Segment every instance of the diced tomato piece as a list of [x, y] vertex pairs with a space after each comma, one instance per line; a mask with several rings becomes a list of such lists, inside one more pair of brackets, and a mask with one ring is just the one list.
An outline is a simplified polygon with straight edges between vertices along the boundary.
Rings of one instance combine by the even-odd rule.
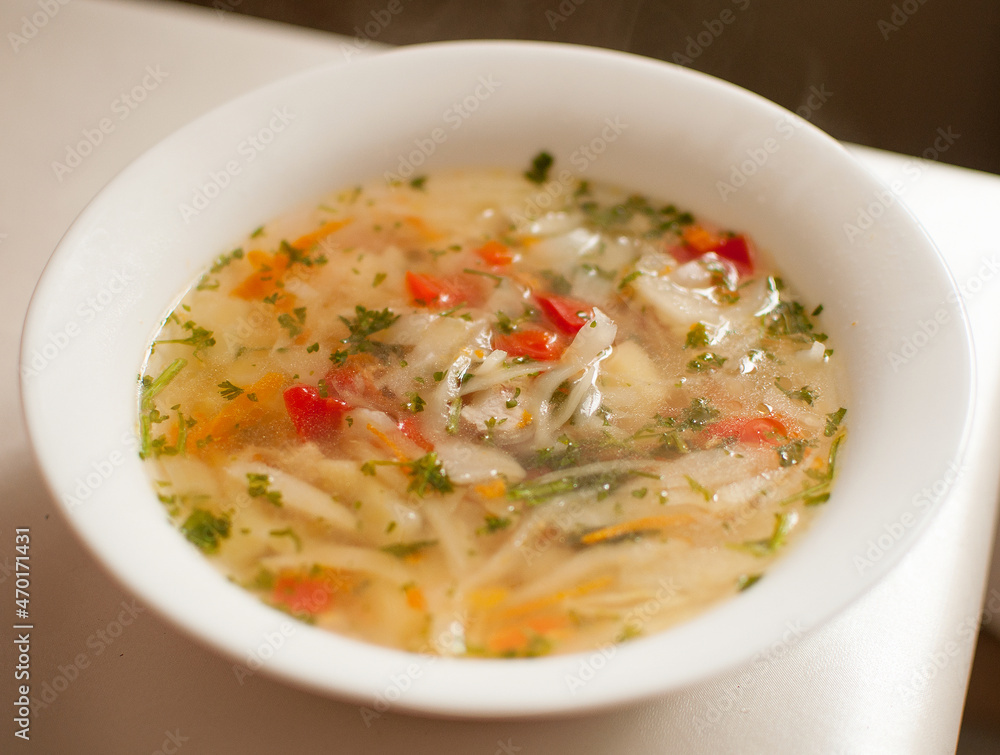
[[751, 257], [747, 240], [742, 234], [724, 239], [712, 250], [721, 257], [730, 261], [735, 265], [741, 276], [748, 276], [753, 274], [753, 263]]
[[296, 384], [285, 390], [283, 396], [286, 409], [298, 435], [305, 440], [322, 440], [333, 436], [339, 429], [343, 415], [352, 408], [350, 404], [338, 398], [321, 396], [317, 388], [303, 384]]
[[421, 432], [415, 417], [405, 417], [398, 422], [397, 426], [404, 436], [426, 451], [432, 451], [434, 447], [432, 443], [425, 438]]
[[272, 594], [272, 601], [287, 606], [293, 613], [314, 615], [324, 612], [331, 604], [334, 587], [329, 581], [319, 577], [311, 577], [295, 573], [280, 575], [275, 581]]
[[667, 251], [681, 264], [711, 252], [733, 263], [741, 276], [749, 276], [753, 274], [754, 268], [747, 238], [743, 235], [724, 237], [714, 235], [699, 226], [689, 226], [682, 234], [683, 243]]
[[482, 286], [472, 275], [454, 275], [446, 278], [407, 271], [406, 276], [407, 288], [414, 302], [418, 305], [436, 309], [445, 309], [464, 303], [471, 305], [480, 304], [482, 297]]
[[741, 442], [751, 444], [763, 444], [778, 446], [784, 443], [788, 434], [786, 427], [779, 421], [773, 417], [739, 418], [734, 417], [712, 424], [704, 429], [709, 436], [723, 438], [734, 437]]
[[508, 265], [513, 261], [513, 256], [507, 246], [495, 240], [492, 240], [487, 242], [475, 251], [487, 264], [498, 267]]
[[539, 328], [530, 328], [516, 331], [510, 334], [494, 334], [493, 345], [495, 349], [503, 350], [513, 357], [523, 356], [540, 361], [553, 361], [560, 358], [565, 348], [563, 340], [555, 333]]
[[535, 299], [541, 309], [558, 330], [567, 335], [575, 335], [593, 316], [593, 306], [579, 299], [547, 293], [548, 294], [536, 294]]

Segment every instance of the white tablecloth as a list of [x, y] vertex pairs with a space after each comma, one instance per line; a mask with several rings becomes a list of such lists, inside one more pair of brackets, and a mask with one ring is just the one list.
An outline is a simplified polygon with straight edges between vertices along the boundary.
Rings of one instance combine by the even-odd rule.
[[[31, 694], [37, 701], [27, 744], [14, 737], [11, 722], [0, 729], [0, 751], [51, 753], [389, 753], [786, 753], [807, 754], [941, 753], [954, 750], [995, 527], [1000, 370], [1000, 248], [992, 228], [1000, 201], [1000, 178], [934, 164], [903, 171], [907, 158], [857, 147], [857, 157], [898, 188], [940, 246], [966, 295], [978, 347], [979, 393], [968, 470], [923, 539], [884, 581], [829, 625], [793, 643], [768, 663], [751, 665], [683, 693], [586, 718], [529, 722], [449, 722], [389, 714], [366, 722], [358, 708], [287, 687], [260, 674], [240, 680], [229, 663], [177, 632], [123, 592], [87, 555], [49, 499], [31, 458], [18, 409], [16, 351], [30, 293], [51, 251], [78, 212], [114, 174], [149, 146], [198, 114], [242, 92], [308, 66], [352, 57], [359, 46], [342, 38], [177, 4], [83, 0], [5, 0], [0, 9], [0, 108], [0, 354], [0, 547], [1, 623], [10, 638], [0, 636], [3, 701], [16, 701], [13, 642], [14, 527], [31, 528], [32, 603]], [[1000, 612], [1000, 588], [988, 594], [993, 613]], [[90, 150], [70, 150], [83, 139], [93, 143]]]

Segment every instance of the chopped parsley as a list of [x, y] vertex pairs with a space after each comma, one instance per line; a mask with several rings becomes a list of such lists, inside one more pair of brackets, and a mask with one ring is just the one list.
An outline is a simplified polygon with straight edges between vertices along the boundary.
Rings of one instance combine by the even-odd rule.
[[282, 495], [280, 491], [268, 489], [272, 480], [269, 475], [263, 474], [247, 473], [248, 489], [248, 494], [254, 498], [262, 497], [278, 508], [283, 506]]
[[775, 513], [775, 525], [770, 537], [759, 540], [746, 542], [738, 544], [730, 544], [730, 547], [740, 550], [744, 550], [758, 557], [763, 557], [774, 554], [786, 541], [787, 535], [798, 521], [798, 514], [794, 511]]
[[504, 529], [510, 526], [511, 522], [510, 518], [497, 516], [490, 514], [485, 514], [485, 524], [476, 530], [477, 534], [491, 534]]
[[381, 551], [393, 556], [400, 558], [404, 558], [414, 555], [427, 548], [437, 544], [437, 540], [419, 540], [421, 541], [404, 542], [396, 543], [384, 546], [380, 548]]
[[700, 348], [710, 346], [710, 339], [707, 332], [705, 323], [700, 321], [691, 326], [686, 336], [684, 348]]
[[216, 341], [213, 336], [213, 332], [199, 326], [190, 319], [181, 325], [183, 329], [189, 331], [190, 335], [186, 338], [182, 339], [165, 339], [156, 341], [153, 345], [164, 343], [171, 343], [189, 345], [194, 349], [193, 354], [200, 359], [200, 353], [215, 345]]
[[847, 412], [846, 408], [841, 407], [835, 412], [826, 415], [826, 424], [824, 434], [827, 437], [831, 437], [836, 434], [837, 431]]
[[244, 253], [242, 248], [237, 248], [227, 254], [223, 254], [216, 258], [216, 259], [210, 268], [210, 273], [217, 273], [230, 264], [234, 260], [239, 260], [243, 258]]
[[656, 475], [629, 469], [630, 470], [597, 472], [581, 475], [569, 475], [541, 482], [533, 481], [525, 481], [509, 488], [507, 494], [509, 498], [522, 501], [531, 506], [543, 503], [552, 497], [577, 492], [596, 492], [597, 500], [602, 500], [630, 479], [640, 476], [658, 479]]
[[364, 463], [361, 468], [362, 473], [374, 477], [376, 473], [376, 467], [385, 465], [401, 467], [411, 479], [407, 490], [423, 498], [430, 489], [442, 494], [453, 493], [454, 486], [444, 469], [435, 452], [430, 452], [413, 461], [372, 460]]
[[349, 331], [348, 337], [341, 339], [341, 343], [346, 344], [348, 349], [335, 351], [329, 358], [337, 365], [342, 365], [350, 354], [369, 353], [385, 362], [389, 354], [398, 351], [398, 347], [393, 347], [379, 341], [372, 341], [369, 337], [390, 327], [401, 317], [387, 308], [380, 311], [367, 308], [358, 304], [355, 308], [355, 316], [351, 318], [340, 316], [340, 320], [346, 325]]
[[417, 190], [426, 191], [425, 187], [427, 176], [425, 175], [417, 176], [410, 180], [409, 185], [413, 189]]
[[783, 467], [793, 466], [803, 461], [805, 454], [805, 449], [813, 445], [810, 441], [803, 439], [797, 439], [776, 448], [780, 466]]
[[306, 267], [311, 267], [315, 265], [324, 265], [329, 261], [325, 255], [321, 253], [311, 257], [308, 253], [293, 246], [283, 239], [280, 243], [279, 252], [285, 254], [289, 259], [288, 266], [289, 268], [296, 264], [300, 264]]
[[415, 392], [408, 394], [409, 400], [403, 405], [407, 410], [413, 413], [423, 412], [426, 402], [418, 393]]
[[303, 332], [302, 324], [304, 325], [306, 318], [306, 307], [299, 307], [294, 309], [292, 314], [286, 313], [280, 314], [277, 318], [279, 325], [287, 330], [290, 338], [294, 338]]
[[268, 531], [270, 536], [279, 537], [288, 537], [293, 540], [297, 552], [301, 552], [302, 548], [302, 540], [294, 531], [291, 527], [289, 527], [284, 529], [278, 530], [277, 529]]
[[688, 362], [687, 367], [688, 371], [693, 372], [700, 372], [713, 371], [722, 367], [727, 359], [712, 352], [706, 352], [699, 355], [694, 359]]
[[802, 401], [812, 407], [819, 394], [817, 390], [806, 385], [797, 390], [786, 389], [781, 384], [781, 378], [775, 378], [775, 384], [778, 389], [788, 397], [794, 400]]
[[218, 517], [203, 508], [195, 508], [181, 525], [181, 530], [187, 539], [205, 553], [210, 554], [217, 552], [222, 540], [230, 535], [231, 524], [229, 518], [225, 515]]
[[552, 155], [545, 151], [541, 151], [533, 158], [531, 168], [523, 174], [526, 178], [533, 183], [541, 185], [545, 183], [548, 179], [549, 172], [554, 162]]
[[244, 393], [246, 390], [235, 385], [231, 381], [227, 380], [226, 381], [219, 383], [217, 387], [221, 389], [220, 394], [225, 400], [229, 401], [233, 400]]

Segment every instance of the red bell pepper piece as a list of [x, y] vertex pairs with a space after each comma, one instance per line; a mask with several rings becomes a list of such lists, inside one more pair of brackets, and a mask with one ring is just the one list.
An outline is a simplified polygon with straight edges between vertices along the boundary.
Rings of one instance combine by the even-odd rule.
[[286, 409], [298, 435], [305, 440], [321, 440], [330, 438], [338, 432], [343, 417], [353, 406], [338, 398], [321, 396], [317, 388], [303, 384], [296, 384], [285, 390], [283, 396]]
[[328, 581], [318, 577], [311, 577], [294, 573], [278, 576], [274, 583], [272, 598], [273, 602], [285, 605], [292, 613], [313, 615], [321, 613], [329, 607], [332, 602], [333, 587]]
[[712, 251], [721, 257], [734, 263], [741, 277], [753, 275], [753, 263], [751, 258], [747, 239], [741, 235], [724, 238]]
[[447, 309], [462, 303], [473, 305], [480, 303], [482, 296], [481, 287], [473, 276], [461, 275], [442, 277], [408, 271], [406, 275], [406, 287], [415, 304], [435, 309]]
[[593, 316], [593, 306], [581, 300], [569, 297], [547, 293], [545, 294], [536, 294], [534, 298], [543, 312], [558, 330], [567, 335], [575, 335]]
[[742, 418], [732, 417], [713, 424], [705, 428], [705, 433], [713, 437], [723, 438], [734, 437], [739, 441], [745, 443], [777, 446], [781, 445], [786, 441], [788, 432], [785, 426], [779, 421], [772, 417]]
[[560, 358], [565, 348], [564, 342], [556, 333], [540, 328], [532, 328], [519, 330], [509, 334], [493, 334], [493, 345], [495, 349], [503, 350], [513, 357], [523, 356], [539, 361], [553, 361]]

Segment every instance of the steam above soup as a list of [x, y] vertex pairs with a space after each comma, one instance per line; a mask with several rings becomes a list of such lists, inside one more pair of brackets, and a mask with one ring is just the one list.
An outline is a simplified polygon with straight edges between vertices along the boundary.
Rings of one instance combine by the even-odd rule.
[[371, 182], [257, 228], [239, 247], [217, 258], [168, 317], [149, 351], [140, 389], [140, 444], [160, 499], [184, 535], [233, 580], [279, 609], [332, 631], [395, 648], [448, 655], [502, 657], [578, 651], [662, 630], [753, 584], [829, 497], [843, 417], [834, 352], [819, 329], [820, 308], [804, 307], [743, 234], [721, 230], [673, 207], [601, 185], [546, 186], [550, 160], [543, 153], [526, 174], [485, 169], [435, 174], [398, 185]]

